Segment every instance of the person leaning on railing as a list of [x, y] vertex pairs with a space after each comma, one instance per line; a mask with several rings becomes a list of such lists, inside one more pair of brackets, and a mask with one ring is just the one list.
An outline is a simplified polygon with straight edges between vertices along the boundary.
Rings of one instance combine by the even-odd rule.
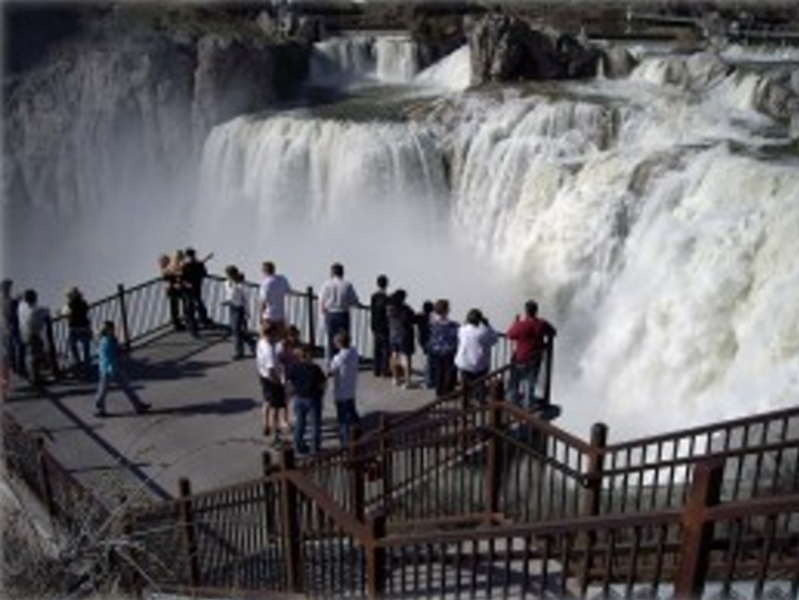
[[[458, 330], [458, 347], [455, 358], [455, 364], [459, 369], [463, 385], [469, 388], [488, 374], [491, 358], [491, 348], [498, 342], [498, 335], [491, 326], [488, 320], [479, 309], [473, 308], [468, 311], [465, 322]], [[485, 396], [485, 389], [481, 384], [474, 392], [476, 398], [482, 400]]]
[[168, 302], [170, 319], [175, 331], [185, 330], [185, 327], [181, 320], [181, 294], [179, 273], [174, 269], [172, 259], [166, 254], [162, 254], [158, 260], [158, 264], [163, 281]]
[[186, 248], [185, 253], [186, 259], [182, 267], [182, 279], [184, 283], [183, 293], [185, 298], [185, 306], [187, 313], [187, 319], [190, 323], [194, 323], [207, 329], [213, 326], [208, 314], [208, 311], [202, 296], [203, 283], [208, 275], [206, 264], [215, 254], [210, 253], [202, 259], [198, 259], [194, 248]]
[[536, 395], [536, 386], [546, 346], [547, 339], [556, 336], [556, 329], [547, 321], [538, 317], [538, 304], [533, 300], [528, 300], [525, 305], [525, 314], [523, 318], [517, 315], [514, 322], [507, 331], [507, 337], [514, 342], [514, 349], [511, 363], [511, 369], [507, 395], [508, 400], [526, 409], [533, 409], [537, 403]]

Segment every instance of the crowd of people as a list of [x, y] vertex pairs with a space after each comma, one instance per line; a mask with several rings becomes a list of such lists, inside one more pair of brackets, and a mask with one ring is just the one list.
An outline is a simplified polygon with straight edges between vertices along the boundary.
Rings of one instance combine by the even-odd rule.
[[[323, 365], [316, 363], [313, 348], [302, 343], [299, 329], [287, 320], [286, 297], [293, 290], [286, 276], [277, 272], [276, 265], [269, 260], [261, 265], [262, 280], [259, 285], [256, 324], [248, 323], [248, 298], [244, 274], [233, 264], [225, 268], [225, 300], [234, 361], [246, 357], [245, 348], [255, 360], [263, 401], [262, 431], [276, 447], [282, 443], [281, 434], [290, 434], [297, 453], [316, 452], [321, 448], [322, 407], [329, 380], [336, 409], [339, 439], [345, 445], [361, 422], [356, 402], [360, 356], [352, 341], [351, 309], [368, 307], [373, 344], [372, 370], [375, 377], [390, 378], [395, 386], [406, 388], [425, 387], [440, 396], [452, 392], [459, 382], [472, 386], [489, 372], [492, 348], [500, 337], [480, 309], [469, 309], [462, 324], [451, 319], [448, 299], [425, 300], [417, 313], [409, 304], [406, 290], [399, 288], [389, 292], [389, 277], [379, 274], [369, 305], [363, 304], [340, 262], [330, 266], [330, 277], [320, 286], [319, 305], [326, 332]], [[6, 396], [10, 370], [40, 385], [47, 360], [44, 329], [50, 311], [38, 305], [36, 292], [28, 289], [19, 297], [13, 295], [11, 280], [2, 281], [2, 345], [2, 394]], [[199, 260], [195, 251], [191, 248], [158, 258], [173, 327], [198, 337], [200, 329], [215, 327], [203, 297], [203, 283], [208, 275], [206, 265], [213, 253]], [[505, 332], [514, 345], [507, 399], [527, 409], [536, 409], [536, 387], [547, 341], [557, 333], [551, 324], [538, 316], [538, 304], [531, 299]], [[96, 340], [98, 390], [95, 399], [95, 416], [106, 417], [105, 399], [110, 382], [116, 382], [137, 413], [147, 412], [151, 406], [141, 400], [131, 386], [119, 359], [122, 353], [113, 321], [105, 321]], [[91, 309], [78, 288], [69, 289], [63, 313], [67, 319], [74, 376], [90, 379], [93, 373]], [[421, 379], [415, 382], [413, 360], [418, 348], [422, 354]]]
[[[369, 308], [373, 345], [372, 369], [375, 376], [390, 378], [396, 386], [408, 389], [419, 387], [435, 390], [438, 396], [452, 392], [459, 381], [474, 388], [480, 395], [479, 380], [489, 373], [492, 348], [500, 338], [483, 313], [475, 308], [468, 311], [463, 325], [451, 320], [449, 300], [424, 301], [418, 313], [409, 306], [407, 291], [399, 289], [389, 292], [389, 277], [380, 274], [368, 306], [362, 303], [353, 284], [346, 279], [343, 265], [336, 263], [331, 266], [329, 278], [322, 284], [319, 294], [319, 307], [325, 325], [324, 361], [322, 367], [313, 360], [313, 349], [300, 343], [300, 331], [286, 320], [286, 297], [293, 290], [285, 275], [278, 273], [274, 262], [263, 262], [262, 279], [258, 289], [258, 317], [260, 336], [257, 340], [250, 336], [247, 320], [247, 300], [242, 272], [233, 265], [226, 269], [225, 297], [234, 346], [234, 360], [242, 357], [246, 345], [255, 357], [263, 395], [263, 431], [276, 447], [281, 444], [281, 433], [292, 430], [289, 413], [293, 413], [293, 443], [297, 453], [316, 452], [321, 445], [321, 417], [327, 382], [331, 378], [340, 442], [345, 445], [360, 421], [356, 400], [360, 357], [352, 342], [351, 315], [352, 308]], [[555, 335], [555, 328], [547, 321], [538, 317], [538, 306], [533, 300], [526, 302], [524, 315], [518, 316], [506, 332], [515, 345], [507, 394], [508, 399], [529, 410], [537, 408], [536, 388], [547, 340]], [[415, 382], [413, 359], [418, 348], [423, 356], [422, 379]], [[310, 444], [305, 438], [310, 427]]]

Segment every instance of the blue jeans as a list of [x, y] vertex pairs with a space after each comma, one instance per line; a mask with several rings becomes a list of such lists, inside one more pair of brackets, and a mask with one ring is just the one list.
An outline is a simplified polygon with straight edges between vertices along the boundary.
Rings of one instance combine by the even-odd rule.
[[111, 373], [106, 373], [101, 370], [99, 377], [99, 381], [98, 388], [95, 400], [95, 407], [97, 411], [105, 412], [105, 400], [108, 389], [109, 379], [114, 379], [120, 388], [137, 411], [143, 406], [143, 404], [131, 386], [129, 380], [126, 375], [120, 368]]
[[337, 352], [334, 342], [335, 335], [340, 332], [344, 331], [349, 334], [350, 332], [350, 317], [349, 310], [345, 312], [334, 312], [325, 314], [325, 321], [327, 336], [326, 359], [328, 363]]
[[433, 360], [431, 356], [428, 351], [424, 351], [424, 384], [426, 389], [433, 389], [435, 386], [434, 372], [433, 363], [432, 365]]
[[91, 348], [92, 334], [90, 328], [75, 328], [69, 330], [68, 341], [73, 362], [73, 365], [87, 371], [91, 363]]
[[315, 453], [321, 449], [322, 399], [312, 399], [295, 396], [293, 400], [293, 404], [295, 413], [294, 438], [294, 449], [297, 454], [304, 454], [308, 452], [308, 446], [305, 441], [306, 422], [310, 419], [311, 433], [311, 451]]
[[510, 372], [508, 390], [506, 395], [508, 400], [525, 409], [532, 409], [537, 402], [536, 393], [536, 387], [541, 365], [541, 358], [522, 363], [513, 362]]
[[234, 345], [234, 354], [236, 358], [241, 358], [244, 354], [244, 344], [246, 343], [254, 354], [255, 348], [255, 342], [247, 331], [245, 307], [231, 305], [229, 308], [229, 323]]
[[390, 354], [391, 354], [388, 335], [387, 333], [373, 333], [373, 374], [377, 377], [390, 376]]
[[349, 444], [351, 433], [353, 426], [358, 426], [361, 421], [357, 412], [354, 399], [347, 399], [345, 400], [336, 400], [335, 404], [337, 413], [337, 421], [341, 446], [345, 446]]

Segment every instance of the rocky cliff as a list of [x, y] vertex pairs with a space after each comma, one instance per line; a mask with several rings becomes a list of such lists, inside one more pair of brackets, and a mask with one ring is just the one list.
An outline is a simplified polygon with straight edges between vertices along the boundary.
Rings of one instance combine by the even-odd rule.
[[[24, 201], [36, 204], [100, 203], [105, 196], [138, 182], [168, 177], [193, 160], [211, 127], [238, 114], [263, 110], [291, 96], [304, 78], [311, 46], [301, 40], [280, 38], [268, 34], [253, 21], [184, 8], [170, 12], [141, 7], [84, 13], [80, 15], [81, 26], [47, 41], [45, 52], [37, 51], [36, 57], [12, 56], [10, 63], [17, 66], [4, 81], [4, 131], [5, 203]], [[24, 53], [25, 45], [11, 43], [8, 47]]]

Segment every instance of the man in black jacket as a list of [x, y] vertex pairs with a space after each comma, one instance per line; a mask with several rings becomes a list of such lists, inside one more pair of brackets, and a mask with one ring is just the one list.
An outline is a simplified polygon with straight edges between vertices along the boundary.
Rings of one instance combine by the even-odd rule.
[[202, 327], [209, 328], [212, 324], [209, 318], [207, 308], [202, 298], [202, 292], [203, 282], [208, 274], [205, 263], [213, 257], [213, 252], [201, 260], [197, 260], [195, 249], [189, 248], [185, 250], [186, 260], [182, 268], [182, 280], [185, 287], [183, 291], [186, 300], [185, 307], [187, 313], [187, 321], [195, 323], [199, 323]]
[[387, 292], [389, 281], [386, 275], [379, 275], [376, 282], [379, 289], [371, 296], [370, 309], [370, 323], [373, 336], [373, 374], [377, 377], [390, 377], [390, 358], [389, 329], [387, 313], [387, 307], [389, 298]]

